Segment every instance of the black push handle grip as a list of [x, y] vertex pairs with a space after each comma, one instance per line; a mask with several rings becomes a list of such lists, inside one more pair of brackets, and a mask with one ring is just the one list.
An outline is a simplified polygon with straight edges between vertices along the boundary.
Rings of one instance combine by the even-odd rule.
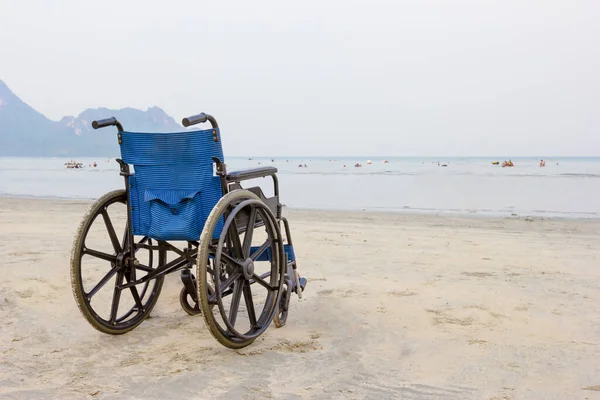
[[92, 125], [93, 129], [97, 129], [106, 127], [111, 126], [115, 126], [117, 127], [119, 131], [123, 131], [123, 129], [121, 125], [117, 119], [113, 117], [109, 118], [108, 118], [100, 120], [93, 120]]
[[196, 115], [195, 115], [182, 119], [182, 123], [184, 127], [187, 127], [201, 123], [203, 123], [207, 121], [208, 117], [205, 113], [201, 113]]
[[186, 118], [183, 118], [182, 122], [182, 126], [187, 127], [208, 121], [210, 122], [213, 128], [217, 128], [219, 126], [218, 125], [215, 119], [211, 115], [203, 113], [199, 113], [201, 114], [194, 115]]

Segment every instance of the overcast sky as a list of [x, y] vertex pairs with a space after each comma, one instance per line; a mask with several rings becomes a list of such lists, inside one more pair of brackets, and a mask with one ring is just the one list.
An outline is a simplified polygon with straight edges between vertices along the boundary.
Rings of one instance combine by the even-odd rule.
[[314, 1], [148, 1], [54, 1], [0, 0], [0, 78], [23, 100], [53, 120], [93, 107], [149, 107], [157, 104], [176, 119], [202, 111], [213, 114], [221, 124], [226, 155], [482, 155], [600, 155], [600, 0], [514, 0]]

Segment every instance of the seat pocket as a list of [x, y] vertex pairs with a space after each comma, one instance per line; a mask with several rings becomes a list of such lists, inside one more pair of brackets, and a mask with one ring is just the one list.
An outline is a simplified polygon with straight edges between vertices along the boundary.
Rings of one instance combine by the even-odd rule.
[[160, 240], [198, 240], [200, 235], [200, 230], [198, 221], [202, 219], [200, 213], [201, 211], [199, 190], [190, 191], [182, 190], [146, 190], [144, 196], [144, 201], [149, 203], [149, 214], [150, 218], [149, 225], [148, 236]]

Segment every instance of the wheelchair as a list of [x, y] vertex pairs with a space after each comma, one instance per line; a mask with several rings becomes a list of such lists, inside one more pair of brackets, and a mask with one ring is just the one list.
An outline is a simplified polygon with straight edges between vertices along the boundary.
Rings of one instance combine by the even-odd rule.
[[[87, 322], [100, 332], [117, 335], [133, 330], [149, 317], [158, 300], [166, 274], [178, 271], [183, 285], [179, 297], [182, 308], [190, 315], [201, 314], [210, 332], [219, 343], [233, 349], [248, 346], [272, 324], [279, 328], [286, 324], [292, 294], [301, 297], [308, 280], [299, 276], [288, 220], [282, 216], [276, 167], [269, 166], [229, 173], [224, 162], [220, 130], [214, 116], [203, 113], [182, 120], [184, 128], [209, 121], [211, 129], [163, 133], [148, 133], [124, 131], [120, 122], [115, 117], [91, 122], [93, 129], [116, 126], [121, 158], [116, 159], [126, 188], [107, 193], [94, 202], [83, 218], [74, 239], [70, 263], [71, 285], [76, 303]], [[269, 177], [273, 180], [273, 196], [267, 196], [259, 186], [244, 188], [241, 183], [249, 180]]]

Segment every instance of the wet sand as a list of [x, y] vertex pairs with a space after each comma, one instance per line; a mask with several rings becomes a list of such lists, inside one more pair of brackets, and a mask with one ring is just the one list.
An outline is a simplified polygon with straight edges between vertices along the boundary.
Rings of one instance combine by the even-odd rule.
[[210, 335], [201, 316], [188, 316], [179, 306], [180, 279], [177, 273], [168, 276], [153, 315], [132, 332], [119, 336], [104, 335], [88, 325], [76, 306], [70, 287], [69, 260], [73, 235], [90, 202], [0, 198], [0, 254], [3, 262], [0, 289], [0, 398], [113, 399], [129, 398], [292, 399], [298, 398], [375, 399], [600, 399], [600, 220], [537, 220], [375, 213], [284, 210], [290, 222], [300, 271], [309, 281], [303, 300], [293, 297], [287, 325], [279, 330], [273, 326], [249, 347], [235, 351], [222, 347]]

